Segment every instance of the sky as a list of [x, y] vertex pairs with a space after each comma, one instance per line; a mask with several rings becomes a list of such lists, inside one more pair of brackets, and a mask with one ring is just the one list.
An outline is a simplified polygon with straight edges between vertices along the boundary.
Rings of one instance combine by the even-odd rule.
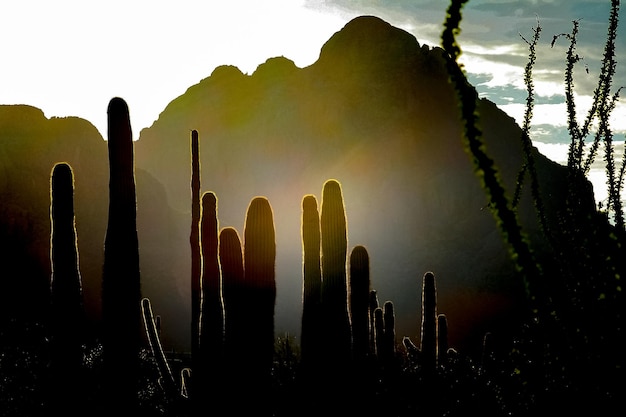
[[[77, 116], [89, 120], [106, 139], [106, 108], [111, 97], [120, 96], [128, 102], [135, 139], [155, 121], [168, 103], [208, 76], [219, 65], [234, 65], [249, 75], [270, 57], [285, 56], [302, 68], [315, 62], [324, 43], [350, 20], [360, 15], [375, 15], [413, 34], [422, 45], [438, 46], [448, 2], [443, 0], [242, 0], [215, 1], [204, 0], [22, 0], [0, 2], [0, 104], [26, 104], [41, 108], [47, 117]], [[531, 135], [539, 150], [559, 163], [564, 161], [568, 141], [564, 96], [564, 59], [568, 41], [563, 36], [551, 47], [552, 35], [571, 32], [573, 19], [580, 22], [577, 50], [582, 59], [575, 73], [578, 112], [581, 120], [585, 116], [599, 72], [607, 31], [611, 0], [470, 0], [464, 8], [459, 39], [463, 53], [460, 58], [470, 80], [481, 96], [493, 101], [521, 124], [526, 96], [523, 74], [529, 49], [523, 38], [530, 39], [537, 24], [542, 28], [534, 71], [536, 93]], [[626, 29], [622, 24], [618, 31], [616, 55], [619, 61], [613, 87], [626, 86], [626, 71], [619, 60], [626, 51]], [[626, 130], [626, 105], [622, 98], [613, 112], [612, 126], [617, 140], [623, 141]]]

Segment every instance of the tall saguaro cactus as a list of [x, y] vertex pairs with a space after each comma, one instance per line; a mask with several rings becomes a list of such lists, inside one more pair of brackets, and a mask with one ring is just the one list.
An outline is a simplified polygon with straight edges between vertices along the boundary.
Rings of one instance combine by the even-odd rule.
[[108, 108], [108, 148], [110, 169], [108, 222], [105, 240], [102, 292], [103, 336], [103, 355], [105, 376], [104, 383], [105, 394], [104, 403], [105, 407], [116, 412], [122, 409], [132, 410], [137, 404], [138, 364], [138, 353], [141, 336], [141, 315], [140, 306], [141, 294], [138, 239], [136, 221], [136, 201], [133, 140], [128, 107], [123, 99], [116, 97], [110, 100]]
[[437, 359], [437, 299], [435, 277], [432, 272], [426, 272], [423, 277], [422, 284], [422, 306], [421, 329], [421, 343], [422, 363], [424, 371], [431, 374], [435, 371]]
[[301, 326], [301, 356], [304, 366], [310, 369], [317, 369], [315, 362], [319, 357], [320, 345], [322, 336], [321, 299], [321, 288], [322, 282], [320, 256], [320, 223], [317, 199], [312, 195], [305, 195], [302, 201], [302, 209], [301, 228], [303, 255], [303, 306]]
[[[190, 139], [191, 163], [191, 213], [192, 215], [190, 233], [191, 263], [191, 345], [192, 361], [196, 362], [199, 358], [198, 351], [200, 344], [200, 322], [201, 300], [201, 283], [202, 267], [200, 239], [201, 201], [201, 195], [199, 149], [199, 142], [197, 130], [192, 130]], [[200, 366], [193, 366], [197, 369]]]
[[246, 300], [243, 260], [243, 251], [240, 237], [236, 229], [232, 227], [225, 227], [219, 233], [219, 244], [218, 251], [222, 277], [222, 290], [224, 309], [225, 362], [230, 370], [229, 375], [234, 380], [240, 380], [244, 378], [241, 358], [245, 357], [248, 346], [248, 336], [246, 332], [246, 322], [249, 309]]
[[249, 295], [248, 300], [250, 311], [254, 313], [249, 316], [249, 335], [255, 342], [255, 347], [250, 354], [257, 357], [252, 364], [253, 368], [259, 367], [258, 372], [269, 377], [273, 363], [274, 341], [274, 314], [276, 294], [275, 269], [276, 248], [273, 212], [268, 199], [264, 197], [254, 197], [248, 206], [244, 228], [244, 278]]
[[339, 363], [346, 363], [351, 357], [351, 330], [348, 310], [346, 269], [347, 263], [347, 227], [346, 216], [341, 186], [337, 180], [332, 179], [326, 181], [323, 186], [320, 219], [321, 230], [322, 268], [322, 303], [324, 311], [325, 319], [329, 360]]
[[[224, 340], [224, 317], [221, 278], [218, 255], [218, 233], [217, 198], [213, 192], [205, 192], [202, 197], [201, 234], [202, 264], [202, 278], [201, 285], [202, 291], [200, 321], [200, 367], [199, 371], [200, 386], [203, 391], [205, 387], [214, 392], [221, 382], [220, 378], [221, 374], [220, 369], [223, 364]], [[214, 385], [208, 381], [215, 381]]]
[[72, 385], [79, 376], [82, 363], [82, 347], [85, 318], [75, 223], [74, 200], [74, 179], [72, 169], [68, 163], [56, 163], [53, 168], [51, 176], [51, 262], [52, 266], [51, 285], [51, 367], [53, 374], [51, 400], [55, 411], [69, 411], [74, 407], [80, 407], [78, 399], [73, 397], [77, 392], [67, 392], [67, 386]]
[[370, 330], [369, 319], [370, 278], [369, 261], [369, 255], [366, 248], [362, 245], [358, 245], [353, 248], [350, 255], [350, 264], [349, 287], [350, 313], [352, 332], [353, 355], [355, 360], [359, 360], [365, 358], [369, 352], [369, 334]]

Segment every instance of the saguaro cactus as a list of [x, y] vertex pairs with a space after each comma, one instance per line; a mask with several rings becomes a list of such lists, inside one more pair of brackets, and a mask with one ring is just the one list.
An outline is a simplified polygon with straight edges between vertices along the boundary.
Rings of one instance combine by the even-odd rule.
[[347, 263], [347, 230], [346, 215], [341, 187], [338, 181], [332, 179], [325, 182], [323, 186], [320, 219], [321, 230], [322, 266], [322, 303], [325, 317], [328, 352], [328, 359], [336, 364], [330, 364], [335, 368], [337, 364], [346, 363], [351, 357], [351, 330], [348, 310], [346, 269]]
[[393, 302], [388, 300], [384, 303], [383, 308], [383, 315], [385, 331], [384, 341], [385, 345], [386, 354], [391, 362], [395, 356], [396, 350], [396, 340], [395, 321], [395, 317], [394, 306]]
[[395, 316], [393, 303], [390, 301], [386, 301], [382, 307], [377, 307], [374, 311], [375, 339], [376, 341], [376, 353], [381, 365], [388, 368], [392, 366], [395, 356], [396, 349], [395, 348]]
[[317, 201], [314, 195], [306, 195], [302, 201], [302, 210], [301, 227], [303, 255], [303, 304], [301, 334], [301, 355], [303, 366], [312, 369], [318, 368], [314, 361], [319, 357], [320, 349], [322, 321], [321, 314], [321, 288], [320, 237], [320, 222]]
[[166, 394], [170, 400], [176, 399], [179, 394], [179, 390], [177, 386], [168, 361], [162, 347], [161, 341], [158, 332], [157, 325], [149, 298], [143, 298], [141, 302], [142, 314], [145, 329], [149, 344], [157, 365], [160, 377], [160, 384]]
[[437, 296], [436, 292], [435, 277], [432, 272], [426, 272], [423, 277], [422, 292], [422, 306], [421, 329], [421, 343], [422, 365], [425, 372], [429, 373], [433, 373], [436, 367], [437, 353]]
[[[67, 391], [67, 386], [72, 385], [79, 376], [82, 363], [82, 347], [85, 318], [75, 223], [74, 202], [74, 179], [71, 167], [66, 163], [56, 163], [53, 168], [51, 176], [51, 264], [52, 268], [51, 283], [51, 367], [53, 374], [51, 400], [55, 411], [69, 411], [74, 407], [80, 407], [80, 394], [78, 399], [74, 397], [76, 393]], [[80, 408], [74, 408], [75, 412]]]
[[375, 345], [376, 354], [379, 359], [384, 357], [384, 325], [383, 310], [380, 306], [373, 310], [374, 323], [374, 327]]
[[[221, 368], [223, 364], [224, 340], [224, 317], [222, 293], [221, 278], [218, 255], [218, 233], [217, 198], [213, 192], [205, 192], [202, 199], [201, 234], [202, 262], [202, 279], [201, 284], [202, 292], [200, 320], [201, 324], [200, 331], [200, 368], [198, 372], [202, 391], [207, 388], [214, 392], [220, 385]], [[214, 380], [214, 384], [209, 382]]]
[[375, 310], [379, 307], [379, 303], [377, 294], [377, 290], [370, 290], [369, 297], [369, 338], [370, 354], [375, 355], [376, 353], [375, 325]]
[[364, 246], [358, 245], [353, 248], [350, 255], [349, 295], [350, 305], [350, 314], [352, 330], [352, 344], [353, 356], [355, 360], [360, 360], [366, 357], [369, 352], [369, 338], [370, 326], [369, 322], [370, 282], [369, 257], [367, 250]]
[[[192, 215], [190, 233], [191, 261], [191, 345], [192, 361], [198, 361], [198, 351], [200, 344], [200, 322], [201, 300], [201, 284], [202, 266], [200, 240], [201, 201], [200, 192], [201, 194], [200, 174], [199, 147], [198, 130], [192, 130], [190, 139], [191, 157], [191, 213]], [[194, 363], [196, 370], [200, 365]]]
[[254, 197], [248, 206], [244, 228], [244, 280], [249, 293], [248, 303], [249, 309], [252, 313], [248, 318], [249, 328], [248, 334], [255, 343], [255, 348], [248, 354], [254, 357], [252, 367], [264, 378], [270, 376], [273, 361], [274, 345], [274, 313], [276, 294], [275, 269], [276, 246], [275, 239], [275, 232], [272, 209], [267, 197]]
[[447, 316], [444, 314], [438, 314], [437, 319], [437, 325], [438, 329], [437, 338], [437, 362], [439, 365], [443, 365], [447, 362], [449, 345], [448, 344], [448, 325]]
[[237, 230], [231, 227], [226, 227], [219, 232], [219, 258], [222, 276], [222, 293], [223, 297], [225, 322], [224, 326], [225, 338], [225, 360], [234, 379], [243, 379], [245, 375], [239, 375], [238, 367], [243, 362], [239, 359], [246, 354], [247, 346], [246, 322], [248, 311], [245, 289], [242, 244]]
[[123, 99], [116, 97], [111, 100], [108, 107], [108, 145], [110, 169], [108, 222], [105, 239], [102, 293], [104, 382], [105, 395], [104, 402], [105, 408], [118, 412], [123, 409], [131, 411], [137, 404], [138, 364], [138, 353], [141, 336], [141, 318], [140, 305], [141, 295], [138, 240], [136, 222], [136, 203], [133, 142], [128, 107]]

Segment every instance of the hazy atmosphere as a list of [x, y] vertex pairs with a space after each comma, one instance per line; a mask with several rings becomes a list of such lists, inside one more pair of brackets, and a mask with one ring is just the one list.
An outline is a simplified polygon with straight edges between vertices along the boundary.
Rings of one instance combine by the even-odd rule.
[[[389, 417], [480, 415], [516, 417], [572, 413], [592, 404], [599, 413], [621, 404], [625, 381], [623, 278], [626, 274], [625, 153], [626, 105], [622, 97], [626, 29], [619, 22], [619, 0], [416, 0], [128, 1], [26, 0], [0, 4], [0, 237], [0, 416], [14, 417], [93, 411], [97, 417], [124, 410], [136, 417], [192, 417], [218, 412], [224, 415], [294, 416], [294, 410], [306, 403], [306, 412]], [[236, 393], [246, 400], [226, 403]]]

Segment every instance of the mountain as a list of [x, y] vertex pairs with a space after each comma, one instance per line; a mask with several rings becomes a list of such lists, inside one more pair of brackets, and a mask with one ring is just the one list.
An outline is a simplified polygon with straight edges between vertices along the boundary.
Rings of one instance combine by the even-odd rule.
[[[348, 222], [349, 248], [362, 244], [369, 250], [372, 285], [382, 301], [394, 301], [399, 334], [418, 338], [421, 303], [421, 280], [424, 273], [433, 270], [438, 280], [439, 312], [448, 314], [451, 341], [459, 345], [478, 344], [483, 332], [515, 319], [520, 310], [521, 286], [488, 206], [488, 202], [462, 142], [458, 105], [445, 70], [445, 55], [440, 48], [419, 44], [415, 37], [372, 15], [354, 19], [323, 44], [318, 61], [302, 69], [285, 57], [270, 58], [249, 75], [232, 66], [222, 66], [171, 102], [151, 127], [142, 130], [136, 146], [137, 165], [164, 184], [169, 204], [182, 215], [175, 227], [181, 240], [165, 242], [177, 260], [179, 293], [188, 293], [190, 262], [187, 233], [190, 226], [190, 130], [199, 131], [202, 189], [217, 194], [220, 227], [232, 226], [242, 232], [246, 207], [255, 195], [267, 196], [274, 210], [277, 245], [277, 282], [276, 329], [298, 335], [301, 310], [302, 264], [300, 228], [301, 202], [305, 194], [314, 194], [320, 203], [322, 184], [332, 177], [342, 184]], [[493, 157], [510, 196], [514, 189], [517, 173], [522, 164], [521, 130], [512, 119], [487, 100], [480, 100], [479, 107], [487, 152]], [[563, 197], [565, 169], [534, 150], [542, 187], [549, 213], [557, 213]], [[532, 201], [526, 192], [521, 204], [520, 217], [529, 234], [539, 235]]]
[[[46, 318], [51, 275], [50, 252], [50, 184], [52, 168], [57, 162], [68, 162], [72, 168], [74, 176], [75, 221], [79, 254], [79, 263], [87, 316], [96, 331], [100, 320], [100, 304], [104, 243], [108, 212], [108, 178], [109, 174], [107, 145], [92, 123], [79, 118], [46, 118], [42, 111], [29, 105], [0, 106], [0, 329], [0, 340], [15, 340], [15, 332], [20, 333], [24, 318], [28, 324], [40, 322]], [[167, 267], [171, 261], [167, 252], [158, 242], [167, 241], [173, 232], [169, 226], [172, 211], [168, 206], [154, 203], [165, 200], [165, 189], [147, 172], [137, 168], [136, 175], [138, 206], [144, 208], [138, 212], [138, 227], [142, 245], [142, 289], [145, 295], [168, 294], [160, 304], [161, 311], [170, 316], [179, 314], [178, 306], [185, 303], [182, 296], [177, 297], [173, 285], [175, 275]], [[176, 336], [180, 339], [186, 334], [182, 329]]]
[[[484, 332], [505, 329], [525, 308], [523, 289], [488, 206], [488, 201], [462, 143], [458, 104], [445, 70], [445, 55], [440, 48], [420, 45], [412, 35], [370, 15], [351, 20], [322, 46], [318, 61], [302, 69], [285, 57], [270, 58], [250, 76], [226, 64], [173, 100], [150, 127], [142, 130], [135, 145], [138, 227], [142, 289], [161, 318], [165, 348], [189, 349], [190, 305], [190, 254], [191, 198], [190, 130], [199, 131], [202, 190], [216, 193], [220, 227], [234, 226], [242, 235], [246, 209], [254, 196], [267, 196], [274, 212], [277, 249], [276, 267], [277, 281], [276, 330], [299, 336], [302, 289], [301, 205], [304, 195], [314, 194], [320, 204], [323, 182], [332, 178], [341, 182], [348, 222], [349, 249], [361, 244], [367, 248], [370, 258], [372, 288], [377, 290], [380, 302], [394, 301], [398, 335], [419, 339], [422, 275], [433, 270], [437, 279], [438, 311], [447, 315], [450, 328], [450, 345], [459, 348], [479, 347]], [[76, 118], [46, 118], [41, 110], [28, 106], [0, 106], [0, 296], [1, 334], [17, 317], [44, 316], [50, 277], [50, 173], [55, 162], [67, 161], [74, 169], [76, 217], [81, 274], [88, 315], [97, 329], [99, 318], [103, 249], [108, 207], [108, 159], [106, 143], [90, 122]], [[479, 108], [487, 153], [493, 157], [510, 196], [523, 160], [519, 126], [491, 102], [482, 99]], [[534, 150], [544, 199], [553, 220], [561, 209], [566, 170]], [[520, 202], [520, 218], [538, 251], [542, 248], [532, 201], [527, 191]]]

